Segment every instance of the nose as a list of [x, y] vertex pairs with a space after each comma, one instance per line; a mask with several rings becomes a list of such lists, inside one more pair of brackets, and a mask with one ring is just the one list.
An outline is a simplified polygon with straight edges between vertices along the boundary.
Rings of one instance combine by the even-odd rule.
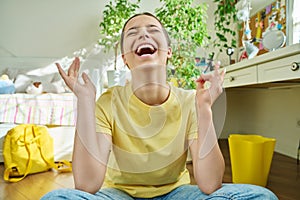
[[140, 28], [139, 35], [139, 39], [149, 38], [149, 34], [146, 28], [142, 27], [144, 28]]

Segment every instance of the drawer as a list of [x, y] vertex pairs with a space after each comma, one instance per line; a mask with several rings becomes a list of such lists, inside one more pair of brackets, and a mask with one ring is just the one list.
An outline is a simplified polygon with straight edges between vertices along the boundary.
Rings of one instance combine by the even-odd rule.
[[271, 82], [278, 81], [295, 79], [300, 78], [300, 68], [292, 70], [292, 63], [295, 62], [300, 62], [300, 55], [294, 55], [288, 57], [275, 60], [265, 63], [259, 65], [258, 68], [258, 82], [261, 83]]
[[232, 87], [247, 85], [256, 84], [257, 82], [257, 69], [256, 64], [255, 66], [251, 66], [246, 68], [228, 72], [225, 74], [224, 81], [224, 86], [225, 88]]

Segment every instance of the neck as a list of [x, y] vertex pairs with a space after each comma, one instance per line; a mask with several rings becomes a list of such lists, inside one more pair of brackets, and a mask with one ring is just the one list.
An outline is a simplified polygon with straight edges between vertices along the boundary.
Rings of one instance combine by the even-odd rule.
[[166, 75], [165, 66], [152, 65], [149, 65], [145, 66], [141, 66], [131, 70], [132, 80], [132, 89], [136, 97], [146, 104], [151, 105], [159, 105], [163, 103], [168, 99], [170, 88], [166, 81]]

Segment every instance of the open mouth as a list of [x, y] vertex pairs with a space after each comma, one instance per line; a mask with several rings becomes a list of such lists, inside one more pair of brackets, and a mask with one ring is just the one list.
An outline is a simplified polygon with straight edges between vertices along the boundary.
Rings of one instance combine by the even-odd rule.
[[141, 56], [150, 55], [154, 54], [157, 50], [153, 45], [149, 44], [143, 44], [139, 46], [138, 47], [135, 52], [138, 56]]

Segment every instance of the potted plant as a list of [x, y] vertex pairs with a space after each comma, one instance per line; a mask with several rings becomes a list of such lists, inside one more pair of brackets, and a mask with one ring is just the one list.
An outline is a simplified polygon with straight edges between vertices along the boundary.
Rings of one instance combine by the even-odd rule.
[[172, 42], [173, 55], [169, 62], [171, 66], [168, 70], [168, 76], [170, 80], [180, 87], [188, 89], [194, 89], [196, 86], [195, 80], [200, 74], [200, 68], [195, 66], [196, 48], [203, 46], [206, 42], [208, 37], [206, 24], [207, 12], [206, 14], [207, 4], [199, 4], [192, 6], [193, 0], [159, 0], [164, 4], [155, 10], [155, 15], [159, 18], [166, 28], [170, 35]]
[[111, 0], [105, 7], [103, 14], [103, 18], [99, 25], [100, 29], [100, 33], [102, 37], [99, 41], [99, 44], [105, 47], [105, 52], [110, 52], [112, 49], [114, 52], [114, 71], [108, 71], [108, 79], [112, 78], [114, 80], [108, 80], [110, 86], [114, 85], [121, 78], [117, 76], [125, 76], [125, 74], [117, 70], [117, 59], [119, 52], [119, 43], [121, 35], [122, 28], [125, 22], [131, 15], [135, 14], [136, 10], [139, 8], [139, 4], [140, 0], [136, 0], [135, 2], [128, 0]]
[[[233, 22], [237, 22], [237, 17], [236, 0], [215, 0], [213, 1], [217, 4], [217, 8], [214, 12], [215, 20], [214, 24], [215, 26], [215, 31], [217, 39], [215, 39], [213, 43], [214, 47], [218, 47], [220, 52], [230, 47], [236, 48], [236, 41], [235, 37], [237, 31], [232, 26]], [[232, 38], [229, 41], [228, 38]]]

